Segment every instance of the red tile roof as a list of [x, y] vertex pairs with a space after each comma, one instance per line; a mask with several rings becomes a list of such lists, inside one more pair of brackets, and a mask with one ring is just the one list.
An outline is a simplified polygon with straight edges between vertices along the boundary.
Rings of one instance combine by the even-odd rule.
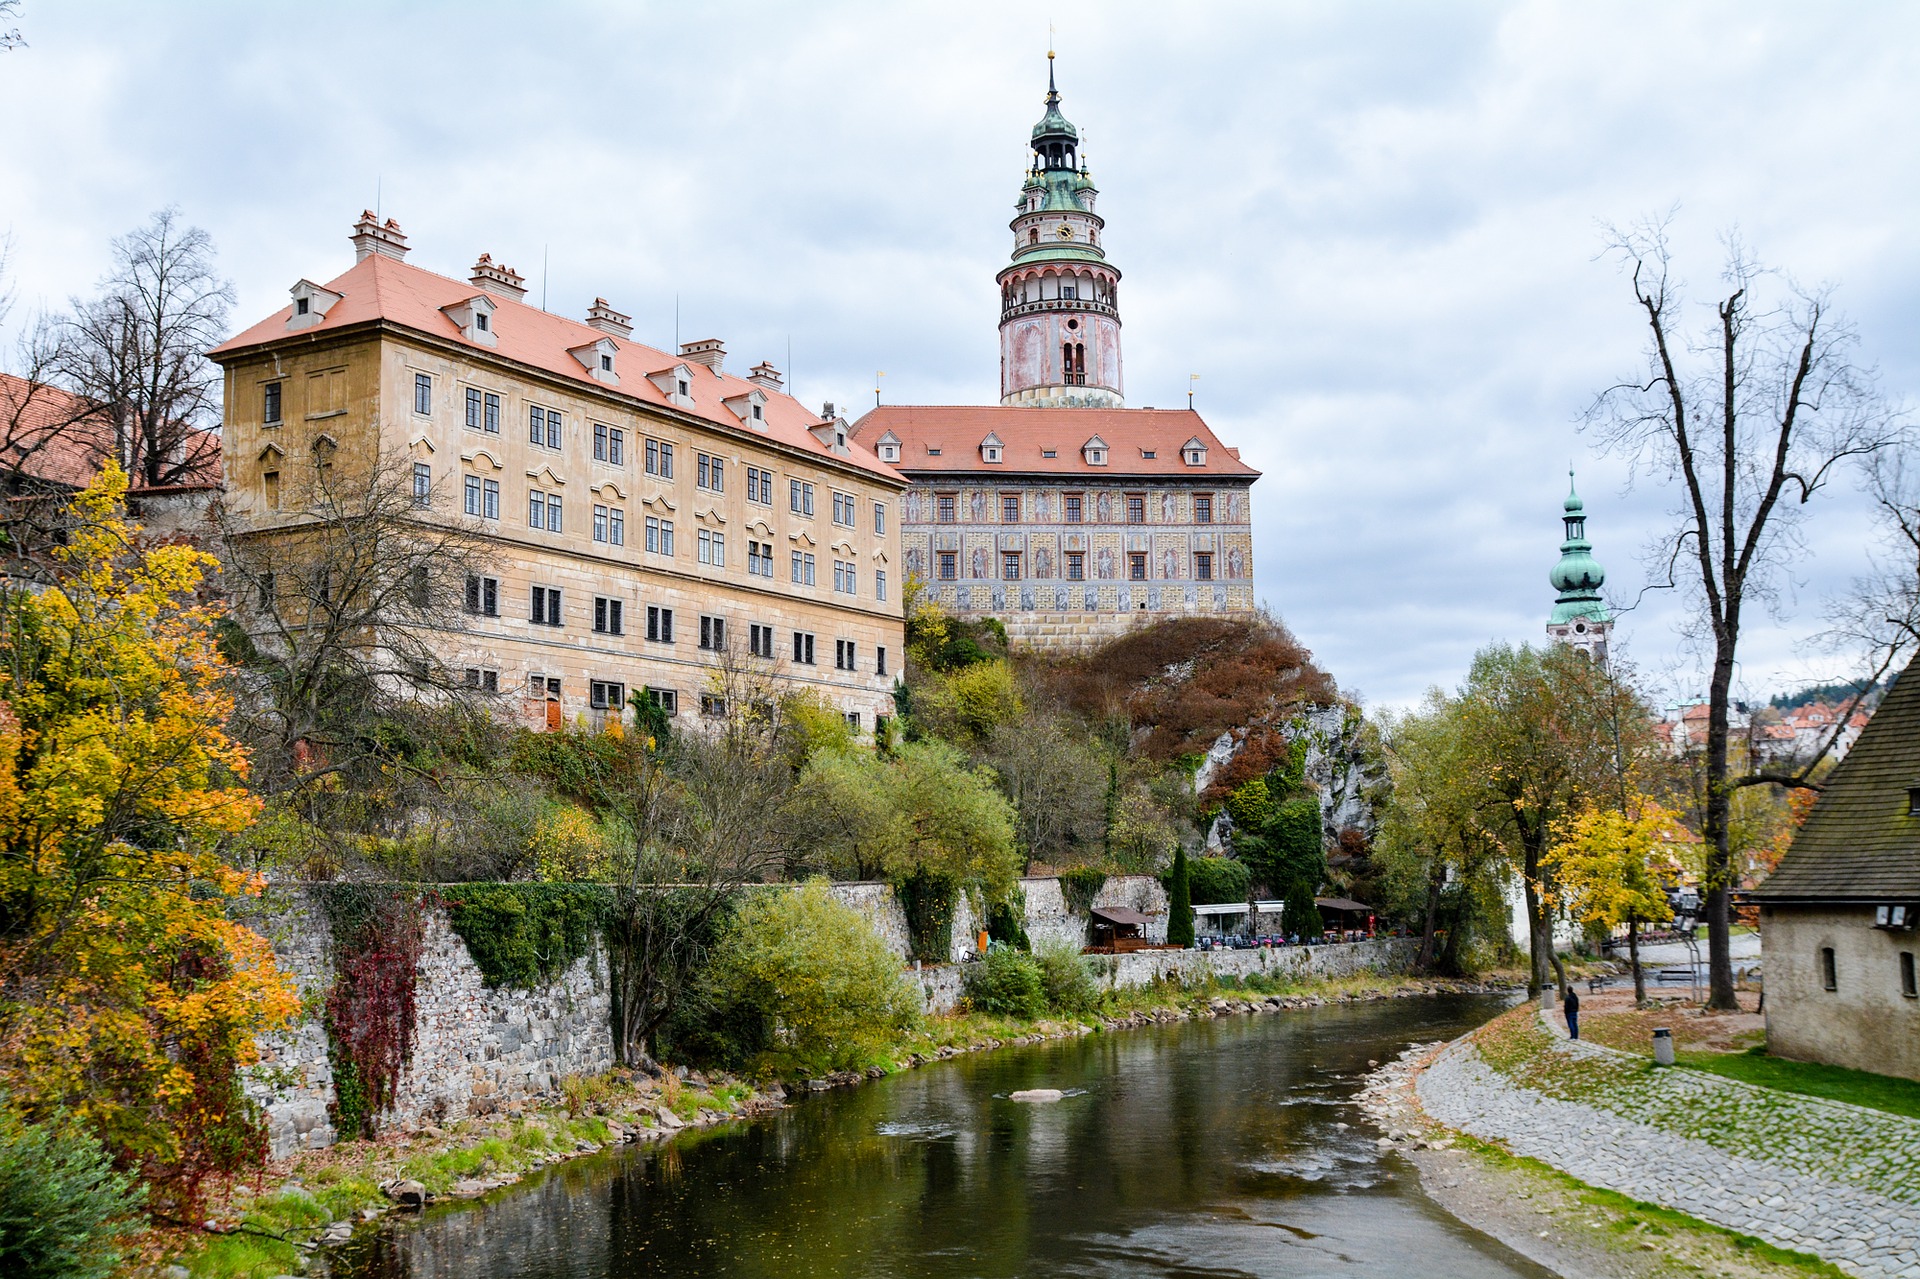
[[78, 489], [88, 485], [109, 450], [110, 436], [95, 402], [50, 385], [0, 373], [0, 469], [20, 472], [35, 479]]
[[[1009, 406], [883, 406], [871, 410], [855, 424], [852, 434], [870, 449], [890, 430], [903, 444], [899, 469], [910, 472], [988, 472], [1168, 477], [1179, 476], [1229, 476], [1257, 479], [1260, 472], [1240, 461], [1233, 450], [1221, 443], [1197, 412], [1187, 409], [1042, 408]], [[1096, 435], [1109, 447], [1106, 466], [1088, 465], [1081, 448]], [[1003, 463], [983, 463], [979, 445], [992, 432], [1004, 447]], [[1208, 452], [1202, 466], [1187, 466], [1182, 454], [1184, 444], [1197, 438]]]
[[[849, 443], [850, 456], [836, 455], [810, 433], [822, 420], [786, 393], [768, 390], [739, 376], [719, 373], [683, 355], [664, 352], [497, 294], [486, 294], [496, 307], [491, 323], [495, 346], [470, 341], [444, 310], [486, 292], [469, 282], [445, 276], [375, 253], [322, 287], [341, 296], [316, 324], [290, 332], [291, 304], [216, 347], [209, 356], [222, 362], [251, 348], [333, 332], [358, 324], [380, 319], [581, 383], [583, 389], [616, 393], [651, 405], [668, 406], [671, 402], [646, 376], [684, 363], [694, 372], [693, 409], [676, 408], [726, 428], [758, 435], [721, 402], [759, 389], [766, 396], [764, 435], [788, 447], [843, 461], [898, 482], [901, 477], [866, 448]], [[617, 349], [618, 388], [596, 381], [570, 350], [607, 340]]]

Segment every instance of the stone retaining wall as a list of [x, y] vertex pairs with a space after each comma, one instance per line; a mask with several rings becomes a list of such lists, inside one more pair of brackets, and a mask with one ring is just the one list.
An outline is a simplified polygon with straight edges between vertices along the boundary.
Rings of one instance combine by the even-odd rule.
[[[490, 988], [441, 909], [428, 908], [417, 983], [413, 1050], [387, 1120], [403, 1128], [454, 1121], [554, 1093], [562, 1076], [607, 1070], [614, 1062], [605, 956], [597, 951], [575, 962], [557, 982], [532, 990]], [[311, 895], [299, 889], [275, 889], [259, 904], [249, 923], [271, 941], [280, 965], [295, 977], [307, 1011], [291, 1029], [261, 1039], [261, 1064], [250, 1072], [245, 1091], [265, 1107], [273, 1156], [330, 1145], [337, 1137], [327, 1109], [334, 1098], [334, 1080], [321, 1013], [334, 979], [327, 915]]]

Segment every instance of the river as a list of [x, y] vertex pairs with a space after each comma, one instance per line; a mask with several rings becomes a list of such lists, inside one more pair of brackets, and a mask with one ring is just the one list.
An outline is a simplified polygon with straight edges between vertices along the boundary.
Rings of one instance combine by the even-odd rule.
[[[395, 1220], [332, 1255], [334, 1279], [593, 1279], [644, 1275], [779, 1279], [903, 1276], [1351, 1276], [1483, 1279], [1548, 1273], [1447, 1215], [1422, 1193], [1414, 1170], [1397, 1155], [1383, 1154], [1351, 1100], [1371, 1059], [1383, 1061], [1410, 1043], [1453, 1036], [1491, 1017], [1508, 1000], [1438, 996], [1153, 1027], [963, 1057], [849, 1089], [804, 1098], [779, 1114], [563, 1164], [484, 1201], [435, 1207], [417, 1221]], [[1058, 1104], [1012, 1104], [1005, 1094], [1033, 1086], [1073, 1090]]]

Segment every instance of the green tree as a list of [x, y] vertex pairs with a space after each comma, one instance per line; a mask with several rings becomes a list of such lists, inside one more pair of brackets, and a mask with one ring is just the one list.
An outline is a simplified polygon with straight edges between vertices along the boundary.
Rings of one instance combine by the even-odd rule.
[[967, 1001], [974, 1010], [985, 1014], [1031, 1020], [1044, 1015], [1047, 1005], [1041, 965], [1032, 955], [1010, 949], [997, 948], [990, 951], [981, 962], [965, 966], [964, 985]]
[[821, 881], [812, 881], [796, 891], [755, 889], [740, 908], [715, 950], [705, 981], [715, 1008], [727, 1019], [753, 1018], [760, 1023], [759, 1041], [769, 1044], [758, 1065], [783, 1078], [861, 1067], [879, 1050], [918, 1024], [920, 1001], [893, 952], [857, 912], [835, 900]]
[[1167, 939], [1170, 944], [1191, 948], [1195, 940], [1194, 917], [1188, 863], [1184, 846], [1178, 846], [1175, 851], [1170, 876]]
[[0, 1104], [0, 1272], [15, 1279], [103, 1279], [114, 1271], [123, 1254], [119, 1242], [136, 1227], [137, 1199], [130, 1178], [114, 1172], [109, 1154], [89, 1135], [72, 1124], [28, 1123], [12, 1110]]

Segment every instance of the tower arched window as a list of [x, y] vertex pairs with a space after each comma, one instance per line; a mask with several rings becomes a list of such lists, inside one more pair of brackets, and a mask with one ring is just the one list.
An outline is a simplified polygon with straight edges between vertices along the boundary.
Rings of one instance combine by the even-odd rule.
[[1030, 228], [1029, 233], [1029, 245], [1037, 245], [1039, 242], [1039, 233], [1037, 228]]

